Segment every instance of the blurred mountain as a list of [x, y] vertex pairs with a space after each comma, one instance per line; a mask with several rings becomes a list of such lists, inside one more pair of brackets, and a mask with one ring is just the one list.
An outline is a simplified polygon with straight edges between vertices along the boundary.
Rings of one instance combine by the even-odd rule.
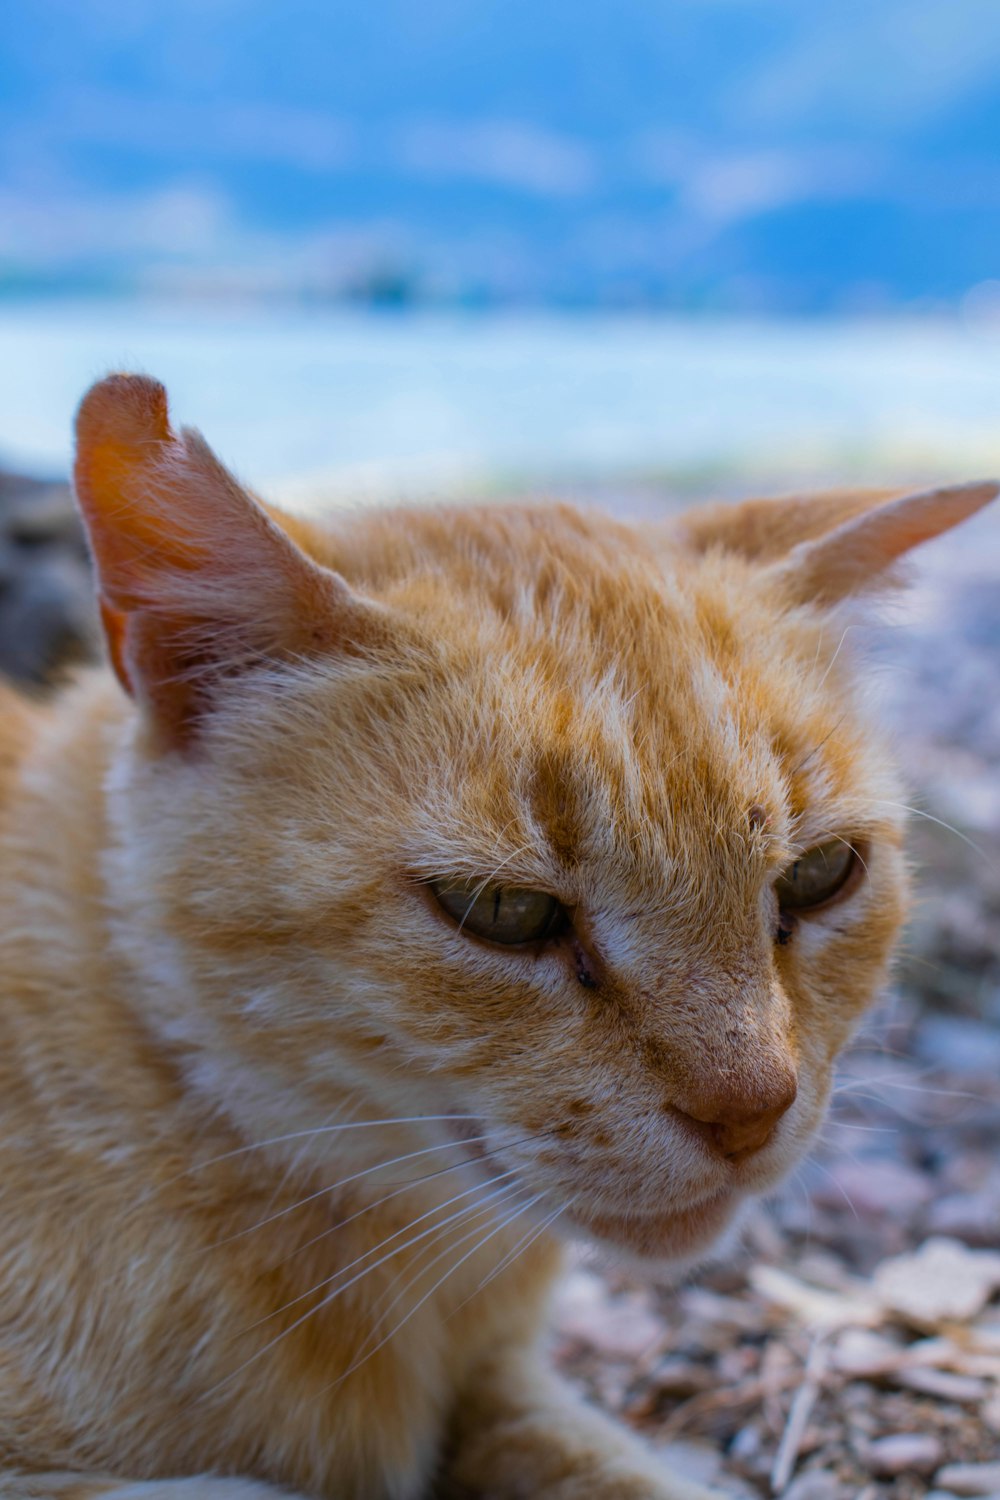
[[1000, 9], [993, 0], [845, 0], [826, 8], [789, 0], [382, 0], [172, 0], [10, 0], [0, 11], [0, 289], [149, 287], [354, 296], [385, 304], [424, 299], [810, 310], [948, 304], [1000, 274]]

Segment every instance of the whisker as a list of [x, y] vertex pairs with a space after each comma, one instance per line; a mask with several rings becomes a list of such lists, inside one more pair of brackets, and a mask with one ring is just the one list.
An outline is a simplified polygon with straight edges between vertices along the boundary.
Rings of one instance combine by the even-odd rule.
[[[831, 1113], [828, 1117], [829, 1122], [840, 1130], [847, 1129], [869, 1133], [890, 1134], [899, 1134], [898, 1127], [864, 1125], [843, 1118]], [[835, 1144], [828, 1141], [822, 1134], [819, 1138], [826, 1144]]]
[[[234, 1380], [244, 1371], [257, 1362], [309, 1319], [325, 1309], [337, 1298], [379, 1266], [408, 1247], [405, 1243], [388, 1252], [369, 1266], [363, 1267], [357, 1274], [342, 1285], [334, 1288], [314, 1306], [301, 1315], [204, 1394], [209, 1398]], [[502, 1197], [518, 1190], [517, 1184], [510, 1184], [493, 1196]], [[458, 1210], [455, 1217], [478, 1211], [475, 1205]], [[422, 1232], [411, 1244], [440, 1228], [437, 1224]]]
[[[328, 1236], [371, 1211], [380, 1207], [404, 1193], [413, 1191], [436, 1178], [461, 1169], [470, 1165], [467, 1159], [458, 1162], [405, 1182], [383, 1197], [365, 1205], [344, 1219], [339, 1219], [336, 1223], [305, 1241], [276, 1263], [275, 1269], [285, 1264], [296, 1256]], [[514, 1149], [531, 1141], [529, 1136], [507, 1144], [506, 1150]], [[491, 1181], [500, 1181], [500, 1177], [493, 1177]]]
[[[427, 1241], [416, 1258], [417, 1268], [395, 1299], [380, 1314], [379, 1309], [384, 1307], [387, 1299], [411, 1267], [403, 1267], [386, 1287], [371, 1308], [372, 1315], [378, 1314], [375, 1326], [372, 1331], [373, 1337], [392, 1309], [406, 1292], [420, 1281], [424, 1274], [450, 1250], [466, 1242], [474, 1233], [479, 1232], [476, 1228], [458, 1239], [452, 1239], [442, 1252], [429, 1261], [421, 1264], [423, 1256], [443, 1238], [447, 1237], [450, 1221], [446, 1221], [441, 1225], [432, 1227], [436, 1232], [428, 1232]], [[471, 1224], [494, 1209], [496, 1194], [483, 1204], [473, 1207], [468, 1212], [467, 1223]], [[504, 1193], [506, 1199], [517, 1197], [517, 1193]]]
[[[796, 776], [833, 736], [847, 717], [845, 712], [836, 722], [831, 729], [824, 737], [791, 771], [790, 777]], [[841, 645], [844, 643], [842, 638]], [[840, 648], [838, 645], [838, 653]]]
[[835, 1086], [833, 1091], [835, 1098], [851, 1093], [858, 1097], [867, 1097], [885, 1105], [891, 1103], [876, 1094], [864, 1094], [860, 1091], [878, 1087], [894, 1089], [901, 1092], [918, 1094], [922, 1096], [974, 1100], [980, 1097], [975, 1091], [938, 1087], [921, 1082], [913, 1083], [902, 1082], [891, 1077], [882, 1077], [874, 1079], [862, 1078], [849, 1080]]
[[819, 1169], [837, 1188], [843, 1197], [856, 1221], [861, 1222], [857, 1209], [846, 1190], [833, 1173], [816, 1158], [810, 1158], [810, 1165]]
[[[275, 1317], [334, 1282], [365, 1260], [378, 1253], [402, 1235], [406, 1235], [418, 1225], [455, 1202], [480, 1192], [486, 1187], [515, 1175], [515, 1169], [491, 1179], [489, 1184], [477, 1183], [441, 1203], [437, 1204], [400, 1228], [335, 1272], [258, 1320], [244, 1331], [248, 1332]], [[461, 1210], [432, 1227], [427, 1232], [444, 1227], [467, 1210]], [[394, 1254], [418, 1242], [425, 1236], [421, 1234], [401, 1246], [397, 1246]]]
[[404, 1193], [413, 1191], [438, 1177], [460, 1170], [470, 1164], [464, 1160], [421, 1176], [397, 1187], [383, 1197], [375, 1200], [335, 1223], [302, 1243], [275, 1264], [274, 1269], [286, 1264], [297, 1256], [337, 1231], [353, 1222], [364, 1215], [383, 1206]]
[[478, 1120], [477, 1116], [466, 1114], [443, 1114], [430, 1116], [400, 1117], [374, 1120], [345, 1122], [292, 1132], [230, 1150], [190, 1166], [179, 1176], [190, 1175], [219, 1163], [253, 1151], [288, 1142], [337, 1132], [398, 1125], [457, 1120]]
[[[488, 1242], [541, 1200], [545, 1194], [539, 1193], [526, 1204], [517, 1209], [475, 1244], [448, 1269], [391, 1330], [372, 1348], [363, 1353], [327, 1390], [335, 1388], [371, 1358], [391, 1340], [449, 1278], [469, 1259], [480, 1251]], [[438, 1255], [437, 1260], [472, 1236], [467, 1235]], [[398, 1296], [404, 1296], [412, 1282]], [[423, 1270], [429, 1270], [434, 1260]]]
[[500, 1275], [505, 1269], [529, 1249], [535, 1242], [555, 1221], [565, 1210], [572, 1207], [577, 1199], [573, 1198], [568, 1203], [560, 1205], [537, 1226], [532, 1226], [500, 1262], [458, 1306], [448, 1317], [455, 1316], [468, 1302]]
[[468, 1137], [460, 1141], [449, 1141], [417, 1150], [363, 1169], [333, 1184], [319, 1189], [251, 1225], [215, 1242], [207, 1248], [213, 1250], [237, 1240], [282, 1218], [316, 1200], [377, 1172], [413, 1159], [447, 1149], [454, 1149], [466, 1144], [473, 1144], [490, 1139], [487, 1134], [475, 1137]]
[[845, 627], [835, 652], [828, 665], [818, 685], [817, 692], [823, 687], [838, 658], [848, 633], [856, 627], [850, 624]]
[[919, 808], [886, 799], [869, 799], [875, 804], [899, 809], [915, 816], [920, 817], [952, 833], [986, 861], [987, 865], [991, 868], [995, 867], [994, 862], [988, 851], [954, 826], [942, 819]]

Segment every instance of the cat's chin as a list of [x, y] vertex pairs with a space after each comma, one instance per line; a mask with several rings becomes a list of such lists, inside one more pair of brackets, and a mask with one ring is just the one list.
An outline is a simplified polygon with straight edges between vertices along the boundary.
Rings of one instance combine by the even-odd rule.
[[706, 1255], [731, 1224], [745, 1200], [743, 1195], [730, 1187], [687, 1208], [661, 1214], [635, 1213], [620, 1216], [600, 1213], [586, 1214], [577, 1209], [568, 1219], [570, 1227], [577, 1229], [601, 1246], [626, 1254], [630, 1259], [647, 1263], [663, 1264], [695, 1260]]

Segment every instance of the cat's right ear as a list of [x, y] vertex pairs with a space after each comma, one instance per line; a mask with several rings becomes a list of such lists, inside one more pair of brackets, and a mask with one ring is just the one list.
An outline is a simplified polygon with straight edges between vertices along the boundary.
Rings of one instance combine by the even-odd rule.
[[343, 579], [305, 555], [215, 457], [197, 432], [171, 430], [164, 387], [146, 376], [113, 375], [90, 388], [77, 414], [74, 486], [93, 556], [101, 615], [111, 661], [122, 685], [146, 710], [168, 744], [182, 747], [192, 739], [222, 680], [260, 663], [340, 651], [359, 652], [387, 635], [387, 620], [379, 606], [356, 596]]

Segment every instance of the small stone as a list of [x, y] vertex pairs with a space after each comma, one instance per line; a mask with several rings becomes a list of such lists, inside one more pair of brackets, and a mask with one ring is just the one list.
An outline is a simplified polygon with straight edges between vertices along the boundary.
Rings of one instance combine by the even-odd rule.
[[793, 1480], [782, 1493], [782, 1500], [842, 1500], [843, 1490], [841, 1483], [835, 1475], [820, 1471], [803, 1473]]
[[756, 1458], [762, 1450], [762, 1439], [759, 1430], [752, 1426], [745, 1426], [737, 1431], [730, 1444], [728, 1452], [732, 1459], [744, 1462]]
[[651, 1382], [660, 1393], [678, 1398], [687, 1398], [707, 1389], [714, 1382], [708, 1368], [680, 1357], [670, 1357], [657, 1364], [650, 1377]]
[[709, 1444], [695, 1441], [677, 1440], [658, 1447], [657, 1453], [671, 1472], [704, 1485], [711, 1485], [717, 1478], [721, 1465], [721, 1454]]
[[754, 1266], [749, 1273], [750, 1284], [757, 1293], [770, 1302], [794, 1314], [803, 1322], [815, 1328], [870, 1324], [881, 1319], [881, 1310], [864, 1285], [839, 1293], [832, 1293], [812, 1286], [779, 1266]]
[[961, 1497], [991, 1497], [1000, 1494], [1000, 1462], [987, 1463], [959, 1463], [947, 1465], [936, 1472], [935, 1483]]
[[895, 1161], [857, 1160], [844, 1159], [836, 1162], [828, 1169], [828, 1174], [811, 1193], [814, 1202], [830, 1209], [843, 1209], [849, 1206], [854, 1212], [869, 1217], [889, 1217], [907, 1220], [928, 1203], [932, 1193], [932, 1186], [926, 1175]]
[[934, 1435], [919, 1433], [900, 1433], [876, 1439], [868, 1447], [866, 1458], [871, 1471], [880, 1477], [889, 1478], [908, 1473], [930, 1473], [938, 1467], [943, 1456], [942, 1443]]
[[895, 1370], [904, 1354], [902, 1346], [878, 1334], [863, 1329], [851, 1328], [845, 1330], [837, 1340], [832, 1356], [833, 1367], [840, 1373], [853, 1377], [869, 1378], [882, 1376], [891, 1371]]
[[990, 1393], [990, 1386], [987, 1381], [970, 1375], [965, 1375], [937, 1369], [914, 1366], [897, 1370], [893, 1377], [895, 1383], [915, 1391], [959, 1404], [982, 1403]]
[[994, 1432], [1000, 1434], [1000, 1395], [994, 1395], [984, 1402], [980, 1411], [980, 1417], [984, 1424]]
[[634, 1360], [651, 1349], [663, 1336], [663, 1326], [642, 1295], [615, 1298], [599, 1276], [579, 1268], [567, 1277], [557, 1297], [554, 1322], [557, 1334], [563, 1338], [576, 1339], [609, 1359]]
[[972, 1250], [960, 1242], [942, 1237], [927, 1240], [915, 1254], [899, 1256], [883, 1262], [876, 1270], [873, 1280], [875, 1293], [886, 1308], [902, 1316], [919, 1328], [928, 1328], [946, 1320], [968, 1321], [982, 1309], [1000, 1283], [1000, 1253]]
[[1000, 1201], [991, 1193], [956, 1192], [944, 1196], [928, 1208], [925, 1221], [927, 1229], [935, 1233], [958, 1239], [970, 1245], [987, 1248], [996, 1245], [1000, 1239]]

